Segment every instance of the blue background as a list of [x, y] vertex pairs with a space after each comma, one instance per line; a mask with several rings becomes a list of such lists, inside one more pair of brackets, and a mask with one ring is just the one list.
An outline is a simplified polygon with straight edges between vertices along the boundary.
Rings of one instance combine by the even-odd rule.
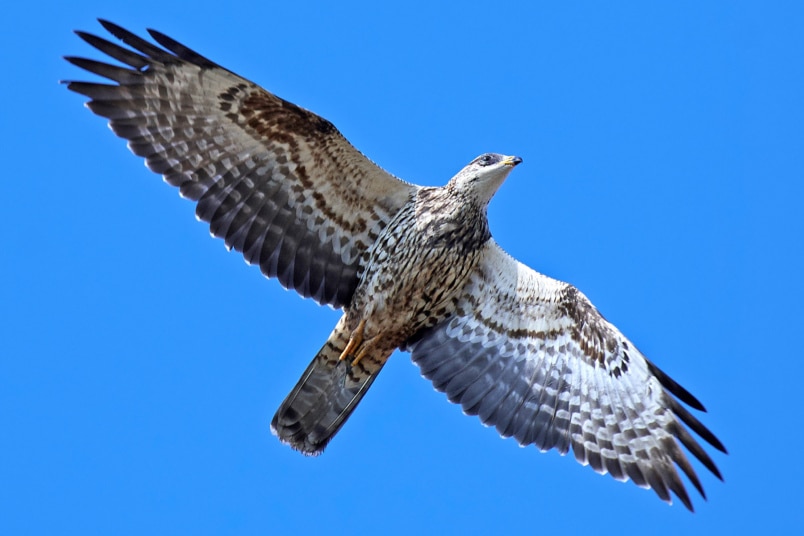
[[[142, 2], [114, 8], [101, 1], [10, 4], [3, 9], [2, 60], [3, 243], [0, 264], [0, 534], [283, 534], [306, 531], [332, 533], [650, 533], [654, 534], [779, 533], [802, 529], [801, 486], [802, 273], [804, 148], [804, 14], [798, 2], [513, 2], [434, 4], [430, 2]], [[503, 247], [534, 269], [576, 285], [656, 363], [703, 401], [710, 411], [702, 419], [727, 445], [730, 455], [713, 454], [726, 479], [723, 484], [697, 466], [710, 500], [695, 499], [697, 514], [663, 504], [651, 492], [598, 475], [567, 458], [518, 447], [451, 405], [420, 376], [406, 354], [395, 354], [364, 402], [324, 455], [310, 460], [282, 445], [269, 433], [269, 420], [339, 316], [287, 291], [223, 248], [193, 217], [194, 208], [152, 174], [57, 80], [89, 77], [59, 58], [66, 54], [101, 57], [70, 30], [102, 32], [99, 15], [139, 33], [155, 27], [268, 89], [333, 121], [354, 144], [384, 168], [410, 181], [439, 186], [482, 151], [497, 151], [525, 158], [489, 206], [492, 233]]]

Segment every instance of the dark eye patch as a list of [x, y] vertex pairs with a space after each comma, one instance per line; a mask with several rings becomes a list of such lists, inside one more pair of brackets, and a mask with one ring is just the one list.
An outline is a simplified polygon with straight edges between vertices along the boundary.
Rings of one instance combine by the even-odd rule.
[[488, 153], [481, 156], [478, 160], [478, 164], [482, 166], [486, 166], [491, 165], [497, 163], [500, 159], [498, 155], [492, 153]]

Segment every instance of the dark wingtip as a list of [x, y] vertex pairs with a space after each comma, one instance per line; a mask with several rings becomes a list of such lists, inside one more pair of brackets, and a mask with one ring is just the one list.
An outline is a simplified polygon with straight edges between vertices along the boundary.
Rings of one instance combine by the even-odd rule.
[[690, 512], [694, 513], [694, 507], [688, 493], [683, 485], [679, 480], [677, 485], [671, 485], [670, 487], [673, 492]]
[[712, 434], [711, 437], [711, 441], [709, 438], [705, 438], [712, 446], [721, 452], [725, 454], [729, 454], [726, 448], [723, 444], [717, 437]]
[[171, 63], [176, 61], [176, 57], [133, 33], [109, 21], [102, 19], [98, 19], [102, 26], [110, 33], [124, 43], [153, 60], [165, 63]]
[[172, 38], [154, 29], [148, 28], [147, 31], [152, 38], [159, 44], [175, 54], [182, 59], [190, 62], [200, 67], [207, 68], [223, 68], [200, 54]]
[[98, 18], [98, 22], [109, 32], [116, 36], [120, 33], [124, 34], [128, 32], [120, 26], [106, 19]]
[[659, 381], [661, 385], [687, 405], [699, 411], [706, 412], [706, 409], [700, 401], [688, 391], [650, 361], [646, 359], [649, 370]]
[[680, 499], [689, 512], [694, 514], [695, 512], [694, 506], [689, 498], [687, 496], [686, 500], [683, 498]]
[[125, 31], [122, 27], [106, 19], [99, 17], [97, 20], [102, 26], [110, 32], [114, 30], [120, 30]]

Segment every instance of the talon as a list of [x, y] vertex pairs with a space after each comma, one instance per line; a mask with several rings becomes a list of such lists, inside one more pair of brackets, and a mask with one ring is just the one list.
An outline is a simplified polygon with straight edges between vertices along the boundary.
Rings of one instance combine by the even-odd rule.
[[[361, 345], [363, 341], [363, 331], [365, 326], [366, 320], [364, 319], [360, 321], [360, 322], [356, 330], [353, 332], [347, 345], [339, 357], [339, 362], [344, 360], [355, 351], [355, 349]], [[360, 361], [358, 357], [353, 363], [353, 365]]]

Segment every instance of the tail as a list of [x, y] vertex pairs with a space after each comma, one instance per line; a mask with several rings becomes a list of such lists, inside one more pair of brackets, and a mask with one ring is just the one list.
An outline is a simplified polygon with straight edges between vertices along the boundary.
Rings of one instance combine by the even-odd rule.
[[342, 318], [326, 342], [305, 371], [297, 384], [280, 406], [272, 420], [271, 430], [282, 442], [307, 455], [319, 455], [352, 413], [373, 382], [388, 356], [380, 360], [364, 359], [353, 368], [349, 359], [339, 360], [340, 355], [348, 343], [350, 334]]

